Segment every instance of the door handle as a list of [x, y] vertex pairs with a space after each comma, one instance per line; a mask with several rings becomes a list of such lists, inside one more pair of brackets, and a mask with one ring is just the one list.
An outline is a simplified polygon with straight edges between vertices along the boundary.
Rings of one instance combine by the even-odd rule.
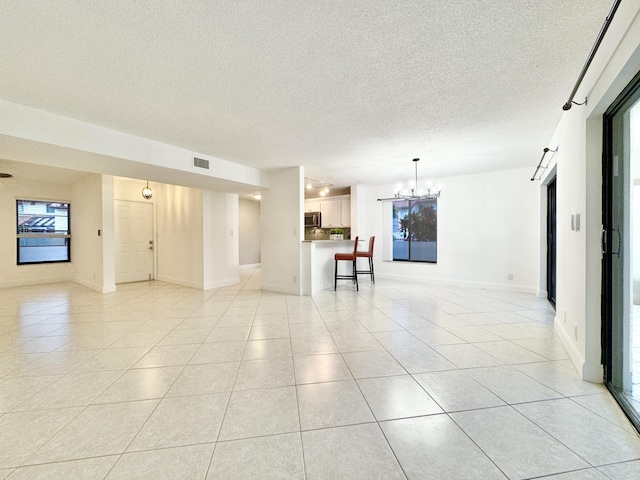
[[618, 255], [619, 257], [621, 250], [621, 238], [620, 229], [618, 225], [617, 227], [612, 230], [612, 234], [614, 231], [617, 235], [617, 250], [613, 252], [612, 251], [612, 255]]
[[603, 227], [601, 233], [601, 254], [605, 255], [607, 252], [607, 232], [606, 228]]

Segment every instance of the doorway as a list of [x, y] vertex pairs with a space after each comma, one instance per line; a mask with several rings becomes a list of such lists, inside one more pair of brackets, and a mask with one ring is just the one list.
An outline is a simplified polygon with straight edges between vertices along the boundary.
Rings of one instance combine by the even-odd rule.
[[602, 301], [603, 357], [606, 385], [638, 429], [640, 429], [640, 119], [640, 73], [606, 111], [604, 118], [603, 161]]
[[556, 176], [547, 184], [547, 257], [546, 261], [547, 297], [549, 301], [555, 309], [556, 301], [556, 273], [557, 237], [556, 233], [557, 229], [556, 224]]
[[115, 200], [114, 204], [115, 220], [114, 230], [116, 257], [116, 283], [123, 283], [150, 280], [154, 278], [154, 263], [155, 256], [153, 210], [153, 204], [141, 202], [119, 200]]

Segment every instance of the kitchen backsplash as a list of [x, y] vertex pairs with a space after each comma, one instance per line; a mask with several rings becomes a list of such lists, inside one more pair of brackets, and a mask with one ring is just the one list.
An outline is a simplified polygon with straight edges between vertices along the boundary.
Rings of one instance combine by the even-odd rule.
[[[305, 228], [305, 240], [330, 240], [330, 234], [331, 228]], [[350, 239], [350, 228], [342, 228], [343, 232], [343, 239], [347, 240]]]

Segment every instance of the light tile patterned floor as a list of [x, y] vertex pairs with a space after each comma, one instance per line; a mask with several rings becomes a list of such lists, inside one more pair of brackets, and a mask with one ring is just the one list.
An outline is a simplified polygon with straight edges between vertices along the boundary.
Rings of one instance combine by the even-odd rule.
[[313, 479], [500, 479], [551, 478], [567, 480], [640, 478], [640, 439], [603, 386], [580, 381], [552, 327], [553, 312], [546, 302], [530, 295], [379, 280], [374, 288], [364, 278], [358, 293], [346, 282], [336, 292], [324, 291], [312, 299], [260, 291], [259, 270], [244, 270], [239, 286], [204, 292], [159, 282], [120, 285], [117, 293], [102, 295], [70, 283], [0, 290], [0, 478], [19, 479]]

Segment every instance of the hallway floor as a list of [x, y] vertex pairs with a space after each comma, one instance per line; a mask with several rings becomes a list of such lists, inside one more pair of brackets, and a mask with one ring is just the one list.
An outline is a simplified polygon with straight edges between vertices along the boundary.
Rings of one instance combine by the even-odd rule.
[[260, 291], [260, 270], [244, 270], [241, 285], [204, 292], [160, 282], [148, 282], [120, 285], [117, 293], [102, 295], [70, 282], [0, 290], [0, 479], [331, 479], [499, 479], [552, 478], [560, 480], [640, 478], [640, 439], [603, 386], [580, 381], [552, 327], [553, 311], [546, 302], [531, 295], [379, 280], [373, 288], [363, 276], [359, 294], [345, 281], [336, 292], [324, 291], [312, 299]]

